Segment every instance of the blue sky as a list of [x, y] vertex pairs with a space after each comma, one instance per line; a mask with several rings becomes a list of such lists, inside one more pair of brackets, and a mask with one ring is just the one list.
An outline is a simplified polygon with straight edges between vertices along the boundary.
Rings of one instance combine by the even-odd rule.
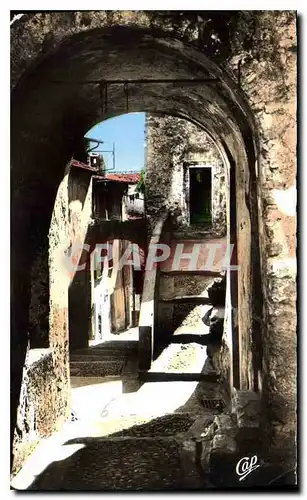
[[[145, 113], [129, 113], [101, 122], [88, 131], [85, 137], [96, 138], [106, 142], [97, 149], [108, 150], [112, 150], [113, 146], [113, 142], [115, 142], [115, 171], [128, 171], [132, 170], [139, 171], [143, 168], [144, 164], [145, 127]], [[113, 166], [112, 158], [112, 154], [108, 153], [103, 154], [108, 169]]]

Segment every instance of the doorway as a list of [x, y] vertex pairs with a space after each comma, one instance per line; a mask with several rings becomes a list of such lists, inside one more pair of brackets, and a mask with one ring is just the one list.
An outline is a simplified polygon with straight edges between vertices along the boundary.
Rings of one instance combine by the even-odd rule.
[[189, 189], [190, 211], [190, 224], [204, 224], [202, 223], [212, 224], [212, 171], [211, 167], [204, 167], [194, 166], [189, 168]]

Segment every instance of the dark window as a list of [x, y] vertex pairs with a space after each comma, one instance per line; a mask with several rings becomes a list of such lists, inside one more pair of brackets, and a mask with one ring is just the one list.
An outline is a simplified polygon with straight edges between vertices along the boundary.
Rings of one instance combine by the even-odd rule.
[[208, 223], [212, 223], [212, 173], [211, 168], [189, 168], [190, 178], [190, 190], [189, 194], [190, 206], [190, 224]]

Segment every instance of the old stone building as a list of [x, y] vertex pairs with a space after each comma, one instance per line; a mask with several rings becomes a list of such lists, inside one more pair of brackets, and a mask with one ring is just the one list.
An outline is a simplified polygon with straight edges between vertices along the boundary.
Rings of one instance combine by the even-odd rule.
[[[147, 116], [147, 135], [146, 147], [147, 151], [146, 168], [146, 200], [148, 216], [154, 220], [159, 213], [166, 208], [174, 215], [177, 224], [182, 227], [201, 222], [213, 231], [216, 236], [226, 234], [226, 178], [222, 159], [210, 137], [201, 129], [188, 121], [168, 116], [163, 117]], [[198, 181], [197, 176], [205, 178]], [[208, 207], [204, 204], [208, 199]], [[195, 202], [200, 201], [200, 206]]]
[[[68, 243], [86, 242], [91, 210], [89, 189], [93, 179], [82, 179], [83, 198], [72, 201], [74, 219], [58, 193], [68, 192], [68, 172], [64, 170], [87, 130], [100, 121], [123, 113], [140, 111], [148, 113], [148, 190], [145, 203], [148, 229], [137, 220], [101, 224], [94, 240], [114, 238], [131, 241], [148, 249], [146, 264], [152, 259], [151, 249], [165, 243], [171, 251], [166, 260], [145, 270], [138, 326], [137, 363], [128, 369], [140, 410], [145, 411], [144, 395], [149, 387], [182, 382], [180, 391], [170, 391], [166, 400], [174, 402], [174, 417], [184, 423], [184, 430], [178, 433], [169, 419], [159, 432], [149, 422], [127, 433], [90, 441], [75, 457], [75, 462], [62, 462], [67, 472], [59, 476], [56, 466], [37, 476], [34, 489], [169, 489], [252, 485], [253, 478], [237, 483], [236, 466], [242, 457], [258, 457], [260, 468], [254, 484], [273, 484], [277, 477], [284, 484], [296, 485], [296, 131], [296, 12], [290, 11], [93, 11], [85, 12], [32, 12], [14, 21], [11, 26], [12, 144], [19, 144], [12, 149], [12, 215], [11, 438], [30, 443], [25, 454], [44, 437], [64, 428], [71, 410], [70, 374], [69, 291], [76, 269], [68, 276], [60, 265]], [[197, 304], [221, 308], [223, 299], [225, 314], [213, 324], [223, 325], [221, 339], [206, 343], [211, 370], [202, 372], [206, 352], [200, 342], [186, 338], [187, 332], [179, 333], [176, 344], [182, 360], [176, 372], [159, 369], [158, 344], [167, 329], [181, 327]], [[208, 255], [199, 250], [201, 274], [183, 263], [178, 271], [168, 267], [179, 243], [181, 253], [193, 253], [196, 242], [207, 238], [223, 252], [233, 245], [236, 269], [204, 268]], [[37, 403], [35, 414], [28, 408], [24, 433], [18, 423], [19, 401], [31, 392]], [[185, 370], [187, 353], [193, 351], [199, 372]], [[199, 204], [200, 184], [212, 196], [209, 205]], [[192, 398], [184, 393], [193, 381], [197, 384]], [[96, 476], [90, 469], [91, 455], [100, 471]], [[128, 456], [125, 472], [120, 469], [121, 456]], [[186, 403], [175, 403], [177, 394], [186, 395]], [[15, 471], [25, 461], [19, 454]], [[34, 387], [32, 381], [39, 377], [43, 383]], [[199, 152], [200, 141], [210, 146]], [[191, 240], [190, 226], [198, 225]], [[212, 177], [221, 185], [215, 192]], [[35, 339], [27, 352], [29, 335]], [[192, 271], [193, 279], [181, 279]], [[183, 314], [182, 302], [190, 304]], [[111, 473], [119, 466], [119, 477]], [[210, 168], [212, 190], [208, 188]], [[210, 279], [204, 290], [204, 277]], [[76, 267], [82, 254], [76, 256]], [[217, 472], [223, 468], [223, 479]]]

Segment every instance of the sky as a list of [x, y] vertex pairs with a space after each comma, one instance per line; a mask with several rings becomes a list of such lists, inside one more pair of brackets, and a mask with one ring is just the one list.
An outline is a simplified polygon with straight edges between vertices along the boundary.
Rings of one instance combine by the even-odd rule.
[[[97, 149], [108, 150], [113, 150], [113, 142], [115, 142], [115, 171], [140, 171], [144, 165], [145, 127], [145, 113], [129, 113], [113, 118], [104, 121], [96, 125], [88, 131], [85, 137], [96, 138], [105, 142]], [[104, 159], [108, 170], [113, 167], [112, 153], [103, 153]]]

